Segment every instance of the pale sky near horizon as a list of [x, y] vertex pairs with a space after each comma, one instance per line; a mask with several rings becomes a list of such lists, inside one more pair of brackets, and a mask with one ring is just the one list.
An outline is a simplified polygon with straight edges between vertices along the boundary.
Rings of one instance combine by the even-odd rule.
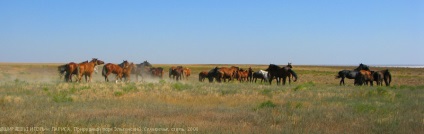
[[77, 62], [98, 58], [106, 62], [119, 63], [123, 60], [127, 60], [138, 63], [147, 60], [153, 64], [284, 64], [291, 62], [295, 64], [324, 65], [355, 65], [361, 63], [373, 65], [424, 65], [424, 1], [420, 0], [327, 0], [323, 1], [311, 0], [271, 0], [267, 1], [249, 0], [133, 0], [123, 1], [101, 0], [44, 0], [40, 1], [26, 0], [0, 0], [0, 62], [43, 62], [54, 63]]

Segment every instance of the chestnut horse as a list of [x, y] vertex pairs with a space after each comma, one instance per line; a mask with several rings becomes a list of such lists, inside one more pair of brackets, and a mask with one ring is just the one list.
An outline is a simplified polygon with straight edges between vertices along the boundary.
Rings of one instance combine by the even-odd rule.
[[355, 78], [356, 83], [360, 85], [366, 84], [367, 86], [369, 81], [370, 82], [370, 86], [373, 86], [373, 82], [374, 80], [372, 72], [367, 70], [359, 70], [359, 75], [358, 73], [357, 78]]
[[245, 81], [244, 80], [248, 81], [248, 79], [249, 71], [243, 69], [239, 69], [239, 71], [237, 73], [237, 79], [241, 82]]
[[191, 74], [191, 69], [187, 68], [184, 68], [183, 71], [183, 75], [182, 76], [186, 78], [187, 81], [188, 79], [188, 78]]
[[123, 81], [122, 80], [123, 75], [124, 77], [124, 67], [125, 69], [128, 65], [128, 63], [129, 62], [125, 61], [124, 62], [118, 65], [110, 63], [107, 63], [107, 64], [103, 66], [102, 72], [102, 76], [106, 77], [105, 78], [106, 83], [107, 82], [109, 81], [108, 77], [111, 73], [116, 74], [116, 83], [119, 80]]
[[124, 64], [123, 67], [124, 65], [123, 72], [123, 77], [124, 77], [126, 82], [129, 82], [130, 80], [130, 76], [134, 67], [135, 67], [135, 64], [131, 63], [133, 62], [129, 63], [128, 61], [123, 61], [125, 62], [120, 64]]
[[223, 79], [225, 83], [227, 78], [230, 80], [228, 81], [230, 81], [235, 78], [239, 69], [239, 67], [237, 67], [233, 66], [229, 68], [223, 67], [218, 69], [217, 71], [220, 72], [217, 74], [222, 74], [217, 76], [221, 78], [217, 78], [218, 82], [219, 81], [222, 79]]
[[[78, 75], [78, 64], [73, 62], [70, 62], [70, 63], [63, 65], [59, 66], [58, 69], [58, 70], [61, 75], [65, 74], [65, 77], [64, 78], [66, 82], [72, 82], [72, 75]], [[88, 61], [84, 61], [79, 64], [84, 63], [88, 63]]]
[[[95, 66], [99, 65], [104, 64], [104, 62], [100, 60], [96, 59], [98, 58], [93, 58], [90, 62], [86, 63], [85, 62], [78, 64], [78, 68], [77, 66], [78, 72], [78, 82], [82, 82], [81, 81], [83, 74], [85, 77], [86, 82], [91, 82], [92, 78], [92, 74], [94, 71]], [[86, 78], [89, 77], [89, 79]]]

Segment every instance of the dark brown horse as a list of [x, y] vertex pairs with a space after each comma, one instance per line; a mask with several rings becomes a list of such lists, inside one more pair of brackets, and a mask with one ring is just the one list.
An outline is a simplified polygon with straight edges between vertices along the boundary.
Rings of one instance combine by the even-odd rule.
[[[292, 63], [288, 62], [288, 64], [289, 65], [285, 66], [291, 69], [293, 69]], [[291, 82], [291, 78], [293, 78], [293, 75], [291, 74], [290, 73], [288, 77], [289, 79], [289, 84]]]
[[[183, 70], [184, 70], [182, 66], [179, 66], [175, 67], [171, 67], [169, 70], [169, 78], [171, 79], [176, 79], [177, 81], [180, 80], [183, 74]], [[171, 77], [172, 75], [172, 78]]]
[[205, 81], [203, 80], [208, 77], [208, 72], [207, 71], [203, 71], [199, 73], [199, 81], [201, 82]]
[[164, 72], [162, 67], [154, 67], [150, 68], [151, 75], [157, 77], [161, 78], [162, 80], [163, 76], [163, 72]]
[[109, 81], [108, 77], [111, 73], [116, 74], [116, 83], [119, 80], [123, 81], [122, 80], [123, 75], [124, 77], [124, 67], [125, 69], [128, 65], [128, 63], [129, 62], [125, 61], [124, 62], [118, 65], [116, 64], [111, 63], [107, 63], [107, 64], [103, 66], [102, 75], [103, 76], [105, 77], [105, 81], [107, 82]]
[[386, 85], [386, 86], [390, 86], [391, 80], [391, 74], [387, 68], [386, 70], [376, 71], [372, 71], [373, 79], [375, 81], [376, 81], [378, 86], [383, 86], [383, 79], [384, 81]]
[[[78, 64], [78, 82], [81, 82], [82, 77], [84, 74], [86, 82], [91, 82], [92, 76], [92, 74], [94, 71], [95, 66], [99, 65], [104, 64], [104, 62], [100, 60], [96, 59], [98, 58], [93, 58], [90, 62], [86, 63], [85, 62]], [[86, 78], [89, 77], [89, 79]]]
[[212, 83], [215, 78], [217, 82], [221, 82], [221, 78], [223, 78], [224, 74], [224, 73], [220, 71], [219, 72], [220, 68], [216, 67], [212, 69], [208, 72], [207, 77], [210, 83]]
[[249, 66], [248, 73], [248, 80], [249, 82], [253, 82], [253, 74], [254, 72], [252, 68], [250, 67]]
[[269, 83], [271, 84], [273, 79], [276, 78], [277, 80], [277, 86], [280, 82], [281, 77], [283, 80], [283, 85], [285, 85], [286, 81], [286, 79], [290, 74], [294, 76], [294, 82], [296, 82], [298, 78], [297, 79], [297, 75], [291, 68], [287, 67], [284, 67], [282, 68], [276, 65], [272, 64], [271, 63], [266, 71], [268, 71], [269, 77]]

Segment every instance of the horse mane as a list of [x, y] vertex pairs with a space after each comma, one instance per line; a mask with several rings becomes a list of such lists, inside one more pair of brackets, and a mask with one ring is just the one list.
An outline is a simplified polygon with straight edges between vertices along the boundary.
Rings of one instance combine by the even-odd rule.
[[353, 70], [357, 71], [364, 70], [370, 71], [369, 66], [361, 63], [360, 64], [356, 69]]
[[274, 70], [278, 70], [282, 68], [280, 67], [279, 66], [274, 64], [270, 64], [267, 70], [267, 71]]

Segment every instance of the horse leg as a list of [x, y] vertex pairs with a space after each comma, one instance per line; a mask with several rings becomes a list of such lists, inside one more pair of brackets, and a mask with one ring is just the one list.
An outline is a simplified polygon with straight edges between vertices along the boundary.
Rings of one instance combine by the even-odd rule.
[[88, 77], [89, 77], [89, 81], [87, 82], [91, 82], [92, 80], [92, 74], [89, 74]]
[[271, 86], [273, 77], [271, 74], [269, 78], [271, 79], [268, 80]]
[[291, 82], [291, 75], [288, 75], [289, 82], [289, 86]]
[[343, 85], [345, 85], [344, 82], [344, 78], [342, 77], [340, 81], [340, 86], [341, 86], [343, 82]]
[[82, 77], [82, 73], [79, 73], [78, 76], [77, 81], [80, 82], [81, 82]]
[[276, 77], [277, 81], [277, 85], [280, 85], [282, 79], [280, 77]]
[[283, 77], [283, 82], [282, 80], [284, 86], [286, 83], [286, 81], [287, 77]]

